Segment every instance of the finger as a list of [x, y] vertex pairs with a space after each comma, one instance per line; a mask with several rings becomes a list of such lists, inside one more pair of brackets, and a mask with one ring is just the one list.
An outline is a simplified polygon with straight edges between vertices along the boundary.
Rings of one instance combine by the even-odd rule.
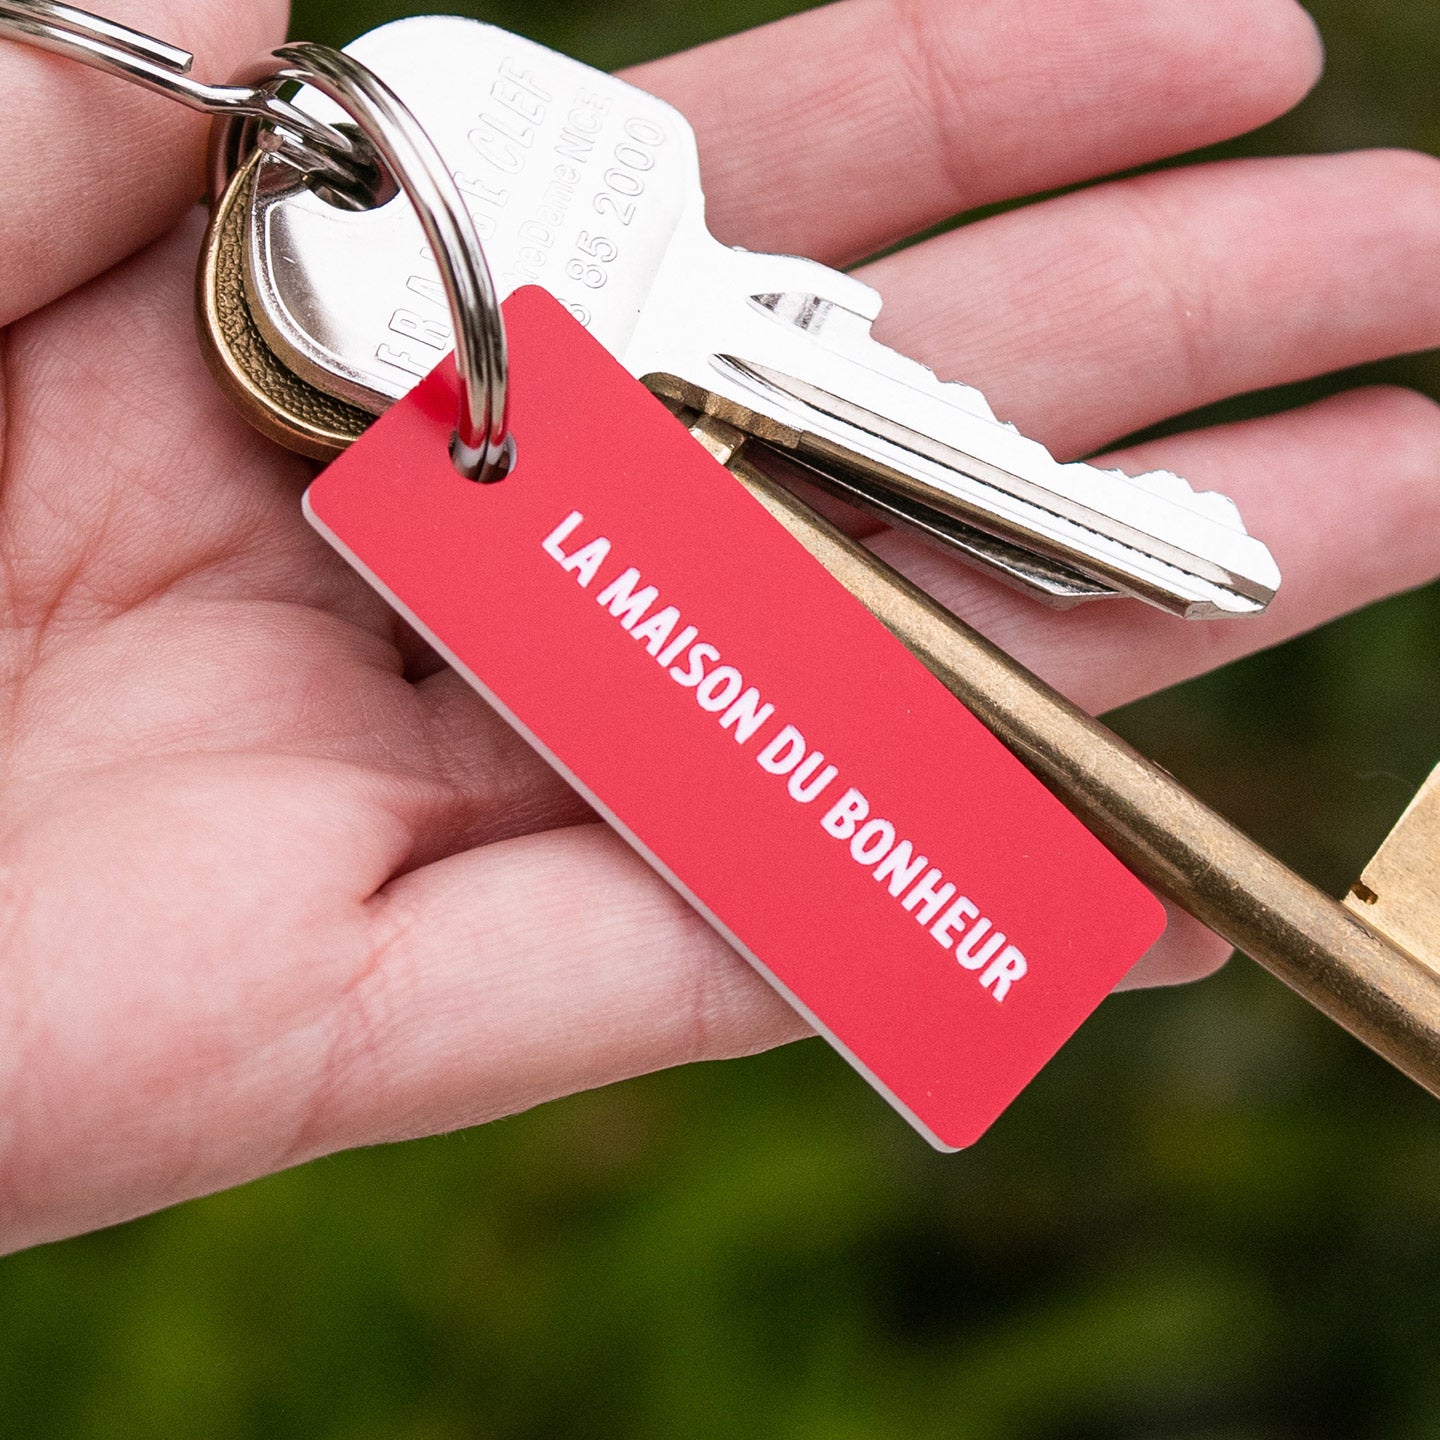
[[591, 825], [470, 851], [402, 877], [372, 902], [373, 958], [331, 1026], [327, 1074], [290, 1162], [338, 1148], [476, 1124], [563, 1095], [662, 1067], [759, 1051], [810, 1032], [798, 1015], [608, 829]]
[[1440, 252], [1440, 160], [1397, 151], [1240, 162], [1183, 169], [1105, 185], [977, 224], [888, 258], [862, 272], [888, 299], [876, 329], [892, 345], [982, 388], [998, 413], [1065, 456], [1085, 453], [1154, 422], [1225, 397], [1440, 344], [1440, 288], [1434, 285], [1434, 260]]
[[858, 258], [968, 208], [1088, 179], [1238, 135], [1281, 114], [1299, 100], [1319, 75], [1323, 55], [1314, 25], [1293, 0], [1210, 0], [1199, 6], [1169, 0], [1018, 0], [849, 0], [636, 69], [625, 77], [675, 104], [696, 127], [711, 223], [720, 237], [749, 246], [837, 261]]
[[[30, 312], [111, 265], [171, 226], [202, 193], [207, 121], [175, 103], [32, 46], [0, 40], [0, 193], [6, 198], [0, 216], [0, 326]], [[228, 78], [241, 64], [283, 39], [288, 7], [285, 0], [109, 0], [106, 17], [196, 51], [195, 76], [219, 81]]]
[[1440, 571], [1440, 406], [1426, 397], [1400, 389], [1378, 388], [1352, 392], [1278, 416], [1176, 436], [1104, 458], [1133, 471], [1169, 466], [1187, 475], [1198, 488], [1227, 488], [1238, 501], [1249, 527], [1272, 548], [1284, 581], [1265, 615], [1247, 619], [1184, 622], [1142, 605], [1104, 602], [1066, 613], [1049, 612], [957, 565], [932, 545], [894, 530], [873, 540], [875, 551], [1041, 676], [1092, 712], [1102, 711], [1274, 644], [1384, 596], [1428, 582]]
[[1116, 992], [1190, 983], [1209, 976], [1221, 968], [1234, 953], [1234, 947], [1206, 928], [1202, 923], [1170, 901], [1166, 900], [1167, 926], [1160, 939], [1115, 987]]

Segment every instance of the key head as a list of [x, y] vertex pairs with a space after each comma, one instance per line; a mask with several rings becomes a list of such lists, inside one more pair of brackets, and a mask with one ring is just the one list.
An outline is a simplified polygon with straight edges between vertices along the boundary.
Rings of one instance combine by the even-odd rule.
[[[624, 82], [498, 28], [463, 18], [425, 15], [385, 25], [345, 47], [398, 91], [444, 155], [470, 207], [501, 299], [525, 284], [541, 284], [558, 297], [613, 354], [623, 355], [665, 254], [681, 229], [705, 229], [697, 150], [690, 126], [674, 108]], [[453, 347], [449, 313], [419, 224], [403, 196], [361, 213], [337, 208], [304, 186], [286, 166], [265, 160], [253, 188], [244, 278], [250, 309], [270, 349], [298, 376], [373, 415], [404, 394]], [[345, 118], [329, 101], [306, 92], [301, 106], [334, 122]]]
[[373, 417], [300, 379], [277, 358], [256, 324], [245, 293], [243, 275], [251, 203], [260, 157], [258, 153], [236, 174], [214, 208], [203, 246], [197, 278], [197, 324], [203, 356], [221, 387], [251, 424], [281, 445], [316, 460], [330, 461], [363, 433]]

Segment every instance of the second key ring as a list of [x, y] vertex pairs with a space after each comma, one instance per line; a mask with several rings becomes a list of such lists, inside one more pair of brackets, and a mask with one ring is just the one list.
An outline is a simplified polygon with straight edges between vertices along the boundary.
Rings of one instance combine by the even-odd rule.
[[[438, 267], [452, 316], [459, 390], [459, 413], [452, 453], [457, 469], [468, 478], [483, 481], [497, 480], [507, 470], [507, 352], [504, 323], [496, 290], [475, 227], [458, 187], [434, 143], [405, 104], [377, 75], [347, 54], [323, 45], [301, 42], [284, 45], [246, 69], [237, 79], [276, 88], [295, 82], [318, 90], [349, 115], [415, 210]], [[258, 127], [253, 120], [226, 118], [217, 125], [211, 160], [213, 194], [221, 194], [238, 162], [255, 146]]]

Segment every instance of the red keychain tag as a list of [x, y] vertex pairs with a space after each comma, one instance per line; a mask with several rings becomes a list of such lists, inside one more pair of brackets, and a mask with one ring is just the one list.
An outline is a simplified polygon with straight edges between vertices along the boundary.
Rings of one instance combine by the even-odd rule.
[[970, 1145], [1164, 930], [1160, 903], [548, 293], [532, 286], [506, 302], [515, 465], [503, 481], [485, 486], [461, 479], [448, 458], [456, 389], [448, 360], [315, 481], [305, 499], [310, 520], [557, 770], [939, 1148]]

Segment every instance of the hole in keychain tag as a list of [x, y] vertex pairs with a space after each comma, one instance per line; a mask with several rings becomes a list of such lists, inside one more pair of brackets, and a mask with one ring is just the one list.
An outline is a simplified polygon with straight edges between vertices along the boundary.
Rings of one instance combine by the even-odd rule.
[[938, 1148], [970, 1145], [1164, 930], [1164, 909], [1146, 889], [550, 295], [530, 286], [506, 301], [515, 464], [501, 483], [479, 486], [458, 477], [447, 452], [456, 407], [452, 364], [448, 360], [312, 483], [304, 504], [314, 525], [561, 774]]

